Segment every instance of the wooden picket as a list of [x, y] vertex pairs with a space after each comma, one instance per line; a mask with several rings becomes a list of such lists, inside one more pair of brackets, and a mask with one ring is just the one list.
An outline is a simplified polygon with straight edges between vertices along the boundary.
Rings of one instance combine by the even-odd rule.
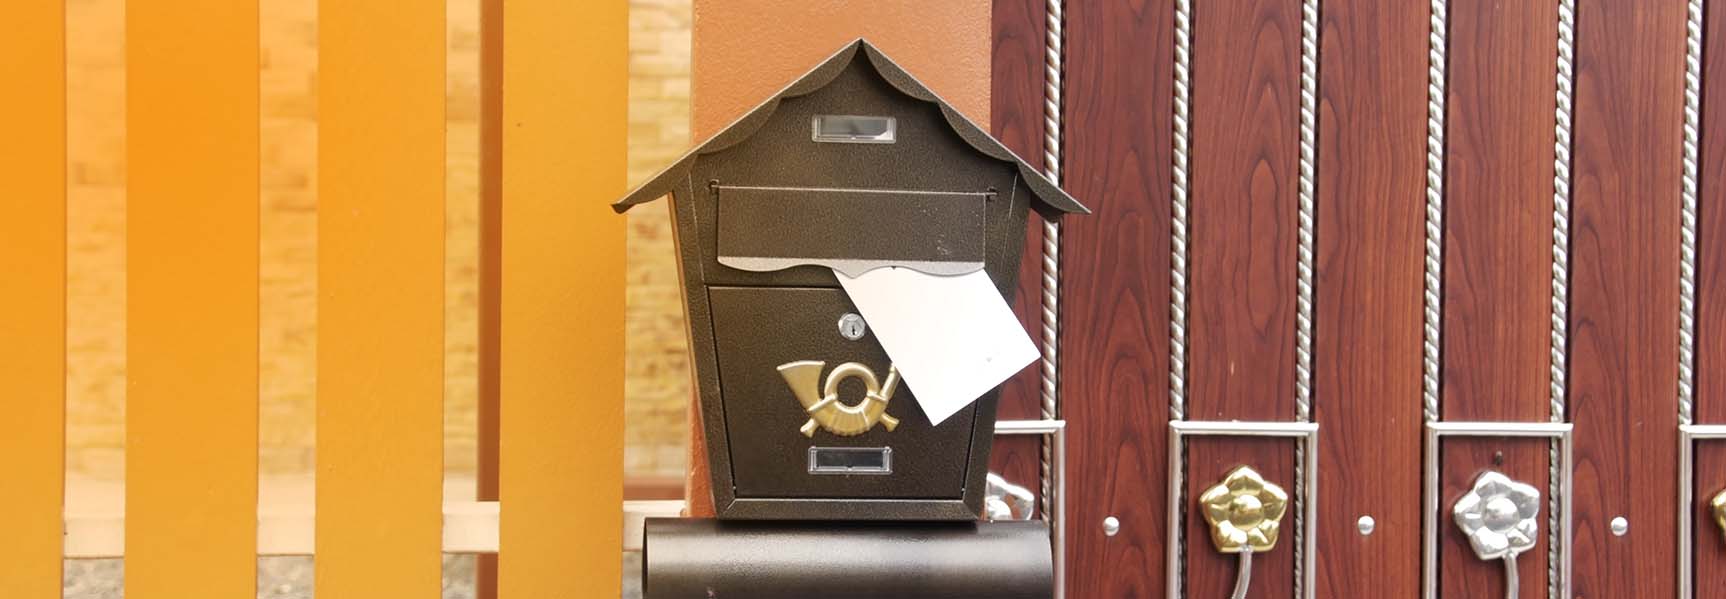
[[442, 468], [445, 56], [445, 8], [443, 4], [326, 0], [319, 4], [319, 243], [316, 591], [327, 596], [434, 597], [440, 590]]
[[[26, 93], [0, 94], [0, 273], [0, 394], [7, 430], [0, 437], [0, 530], [0, 596], [37, 599], [61, 596], [62, 557], [126, 557], [125, 593], [130, 598], [251, 596], [256, 590], [256, 555], [314, 549], [284, 526], [316, 529], [316, 592], [333, 596], [437, 596], [442, 551], [497, 551], [500, 510], [497, 503], [444, 502], [442, 495], [446, 12], [443, 3], [321, 1], [319, 8], [319, 320], [316, 514], [274, 515], [261, 524], [258, 511], [259, 191], [259, 7], [248, 1], [131, 0], [126, 4], [127, 212], [127, 480], [124, 524], [80, 521], [64, 528], [66, 356], [66, 1], [30, 0], [0, 8], [0, 80]], [[510, 4], [503, 42], [514, 53], [508, 62], [485, 58], [504, 67], [514, 94], [487, 106], [513, 118], [502, 162], [512, 224], [504, 233], [505, 402], [502, 490], [513, 499], [502, 544], [509, 548], [503, 597], [617, 595], [620, 583], [622, 475], [623, 220], [605, 208], [624, 186], [627, 6], [526, 0]]]
[[618, 596], [622, 534], [615, 515], [622, 500], [622, 423], [624, 304], [624, 221], [606, 206], [624, 191], [627, 109], [627, 5], [621, 2], [573, 3], [562, 0], [512, 0], [503, 6], [503, 185], [500, 469], [501, 503], [509, 508], [500, 521], [499, 596], [506, 598]]
[[62, 543], [59, 517], [62, 501], [65, 328], [65, 51], [64, 10], [57, 0], [31, 0], [0, 7], [0, 81], [29, 93], [0, 93], [0, 166], [0, 268], [7, 290], [0, 294], [0, 405], [5, 405], [6, 430], [0, 434], [0, 469], [8, 478], [0, 495], [0, 530], [6, 531], [0, 550], [0, 596], [19, 599], [59, 598]]
[[182, 0], [135, 0], [127, 3], [128, 232], [127, 281], [126, 597], [130, 599], [239, 597], [255, 594], [257, 493], [258, 291], [259, 15], [256, 3]]

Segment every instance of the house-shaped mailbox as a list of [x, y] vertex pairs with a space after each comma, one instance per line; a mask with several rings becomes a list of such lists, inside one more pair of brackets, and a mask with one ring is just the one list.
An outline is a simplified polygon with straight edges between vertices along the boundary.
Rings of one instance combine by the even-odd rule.
[[721, 519], [922, 520], [975, 520], [981, 508], [998, 390], [937, 425], [932, 425], [838, 282], [834, 270], [855, 276], [874, 268], [894, 265], [940, 276], [984, 270], [1009, 301], [1016, 283], [1029, 209], [1051, 219], [1086, 209], [863, 39], [845, 47], [613, 205], [618, 212], [670, 195], [716, 511]]

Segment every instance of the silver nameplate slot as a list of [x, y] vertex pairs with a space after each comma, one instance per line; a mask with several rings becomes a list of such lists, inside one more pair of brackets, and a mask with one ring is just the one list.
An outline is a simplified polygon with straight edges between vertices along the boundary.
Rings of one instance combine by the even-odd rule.
[[853, 475], [883, 475], [892, 473], [892, 449], [888, 447], [810, 447], [808, 453], [808, 473], [819, 475], [836, 474]]

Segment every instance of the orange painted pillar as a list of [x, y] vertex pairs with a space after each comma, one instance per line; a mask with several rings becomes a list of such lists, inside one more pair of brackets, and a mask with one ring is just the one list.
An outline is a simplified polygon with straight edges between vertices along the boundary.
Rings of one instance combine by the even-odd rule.
[[511, 0], [503, 3], [501, 312], [499, 489], [501, 505], [498, 595], [506, 599], [617, 597], [621, 586], [623, 426], [624, 246], [625, 219], [611, 211], [608, 204], [626, 192], [627, 60], [627, 4], [619, 1]]
[[60, 0], [28, 0], [0, 9], [0, 79], [22, 93], [0, 94], [0, 165], [0, 259], [0, 271], [7, 278], [6, 292], [0, 295], [0, 403], [5, 405], [6, 430], [0, 434], [0, 470], [7, 477], [6, 490], [0, 492], [0, 528], [8, 539], [0, 544], [0, 597], [19, 599], [59, 599], [61, 592], [63, 461], [65, 378], [65, 155], [65, 41], [64, 6]]
[[[805, 0], [695, 0], [692, 67], [693, 129], [695, 139], [704, 140], [853, 39], [863, 36], [976, 123], [989, 124], [991, 69], [991, 0], [812, 2]], [[712, 516], [713, 504], [698, 410], [691, 410], [691, 453], [688, 492], [690, 516]]]
[[256, 1], [132, 0], [126, 6], [127, 82], [127, 353], [125, 595], [128, 599], [210, 599], [255, 595], [258, 409], [259, 13]]

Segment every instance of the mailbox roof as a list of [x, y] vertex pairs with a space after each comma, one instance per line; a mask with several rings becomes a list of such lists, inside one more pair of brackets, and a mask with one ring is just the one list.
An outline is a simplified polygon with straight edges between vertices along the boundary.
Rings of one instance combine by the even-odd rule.
[[699, 156], [728, 148], [750, 137], [769, 120], [783, 98], [803, 96], [823, 88], [860, 57], [894, 88], [910, 97], [937, 105], [951, 128], [969, 145], [983, 155], [1014, 164], [1036, 201], [1032, 204], [1041, 215], [1052, 218], [1064, 213], [1089, 214], [1089, 210], [920, 82], [866, 40], [860, 38], [848, 44], [823, 62], [681, 157], [672, 165], [650, 178], [612, 206], [616, 212], [623, 213], [634, 205], [654, 201], [666, 195], [686, 179], [688, 171]]

